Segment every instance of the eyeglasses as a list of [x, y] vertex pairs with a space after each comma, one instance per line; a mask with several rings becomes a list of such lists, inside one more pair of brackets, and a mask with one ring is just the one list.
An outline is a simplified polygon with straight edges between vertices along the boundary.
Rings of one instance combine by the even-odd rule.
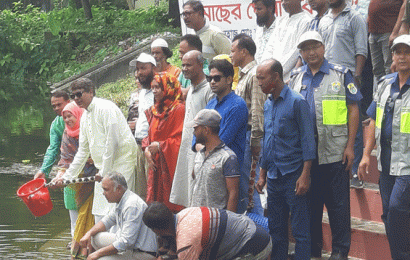
[[193, 12], [184, 12], [180, 14], [182, 17], [188, 17], [197, 12], [195, 11], [191, 11]]
[[214, 80], [214, 82], [218, 82], [224, 77], [226, 76], [220, 75], [210, 76], [206, 75], [206, 78], [207, 82], [212, 82], [210, 81]]
[[82, 97], [84, 91], [80, 91], [75, 93], [70, 94], [70, 98], [73, 99], [75, 99], [75, 97], [80, 98]]

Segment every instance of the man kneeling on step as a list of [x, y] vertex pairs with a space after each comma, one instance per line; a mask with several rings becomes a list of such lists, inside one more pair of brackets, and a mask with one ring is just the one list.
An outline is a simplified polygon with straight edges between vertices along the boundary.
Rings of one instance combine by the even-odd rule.
[[[103, 194], [109, 203], [116, 203], [116, 206], [93, 227], [88, 231], [80, 241], [81, 246], [90, 250], [94, 248], [96, 251], [88, 255], [87, 260], [101, 259], [106, 260], [117, 260], [131, 259], [148, 260], [155, 259], [157, 248], [156, 235], [142, 221], [142, 217], [147, 205], [140, 197], [128, 189], [125, 178], [119, 173], [113, 172], [104, 177], [102, 181]], [[116, 229], [115, 233], [109, 231], [114, 225]]]

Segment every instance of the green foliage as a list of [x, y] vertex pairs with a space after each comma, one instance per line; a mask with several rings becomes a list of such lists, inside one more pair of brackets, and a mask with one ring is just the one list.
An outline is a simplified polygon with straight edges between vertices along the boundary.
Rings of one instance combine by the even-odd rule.
[[[165, 31], [177, 31], [169, 27], [168, 20], [167, 5], [164, 3], [157, 7], [151, 7], [147, 9], [129, 10], [120, 9], [108, 3], [92, 7], [93, 20], [85, 20], [83, 9], [76, 9], [71, 6], [46, 13], [31, 5], [25, 6], [20, 2], [16, 2], [12, 10], [4, 10], [0, 12], [0, 79], [8, 78], [13, 82], [41, 81], [56, 82], [83, 71], [106, 59], [115, 55], [122, 51], [118, 45], [119, 41], [130, 38], [135, 42], [152, 34]], [[18, 87], [14, 85], [2, 85], [0, 92], [0, 100], [12, 98], [20, 92], [33, 92], [37, 94], [47, 92], [46, 84], [38, 85], [33, 84], [28, 87]]]
[[168, 62], [173, 65], [177, 66], [181, 68], [182, 67], [182, 63], [180, 58], [179, 57], [179, 44], [178, 44], [173, 48], [172, 52], [173, 50], [173, 55], [172, 57], [168, 59]]
[[108, 83], [103, 85], [96, 90], [96, 96], [103, 98], [108, 99], [114, 102], [121, 109], [125, 116], [129, 115], [128, 114], [128, 107], [129, 103], [130, 95], [136, 88], [135, 79], [134, 77], [128, 76], [127, 78], [121, 79], [113, 83]]

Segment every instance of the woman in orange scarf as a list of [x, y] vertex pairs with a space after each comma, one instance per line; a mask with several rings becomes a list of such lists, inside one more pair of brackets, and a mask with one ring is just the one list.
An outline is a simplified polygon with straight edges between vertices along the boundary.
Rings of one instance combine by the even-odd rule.
[[170, 194], [180, 146], [185, 112], [185, 106], [182, 100], [182, 94], [179, 82], [175, 77], [166, 73], [160, 73], [154, 77], [151, 86], [154, 95], [155, 103], [151, 108], [145, 111], [149, 125], [148, 136], [143, 140], [142, 145], [147, 159], [150, 165], [147, 184], [147, 202], [156, 201], [163, 202], [171, 211], [176, 212], [180, 211], [183, 207], [169, 202], [169, 196]]

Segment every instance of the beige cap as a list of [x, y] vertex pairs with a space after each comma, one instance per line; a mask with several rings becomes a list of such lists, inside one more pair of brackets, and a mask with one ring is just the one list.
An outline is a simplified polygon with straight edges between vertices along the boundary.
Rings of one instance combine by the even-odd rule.
[[304, 33], [303, 33], [300, 38], [297, 47], [299, 49], [301, 49], [302, 45], [308, 41], [315, 41], [319, 42], [323, 44], [323, 40], [320, 34], [316, 31], [308, 31]]

